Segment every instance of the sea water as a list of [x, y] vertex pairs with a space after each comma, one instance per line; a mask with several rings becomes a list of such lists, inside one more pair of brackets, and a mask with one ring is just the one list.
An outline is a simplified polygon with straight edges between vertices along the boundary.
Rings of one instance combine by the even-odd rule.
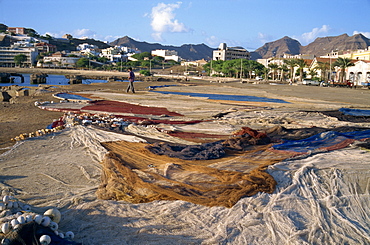
[[251, 96], [245, 95], [235, 95], [219, 94], [199, 93], [184, 92], [164, 91], [159, 91], [153, 90], [149, 92], [154, 92], [164, 94], [172, 94], [189, 96], [194, 97], [202, 97], [207, 98], [213, 100], [237, 101], [260, 102], [281, 103], [291, 103], [280, 99], [276, 99], [264, 97]]
[[[55, 75], [51, 74], [46, 77], [46, 83], [44, 84], [51, 85], [69, 85], [69, 79], [68, 79], [63, 75]], [[14, 77], [14, 83], [0, 83], [0, 86], [9, 86], [13, 85], [24, 86], [33, 86], [37, 87], [39, 85], [37, 84], [30, 84], [30, 74], [22, 74], [24, 78], [24, 83], [21, 83], [21, 77]], [[82, 84], [99, 83], [107, 83], [107, 80], [106, 80], [105, 80], [85, 79], [87, 80], [82, 80]]]

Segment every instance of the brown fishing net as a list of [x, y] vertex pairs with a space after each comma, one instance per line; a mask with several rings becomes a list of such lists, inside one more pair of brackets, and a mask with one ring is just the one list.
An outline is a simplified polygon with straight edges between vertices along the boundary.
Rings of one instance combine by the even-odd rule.
[[102, 143], [109, 151], [102, 163], [103, 169], [101, 184], [97, 192], [98, 197], [102, 199], [124, 200], [134, 203], [140, 203], [158, 200], [182, 200], [208, 206], [219, 206], [232, 207], [240, 198], [262, 192], [273, 193], [276, 183], [272, 176], [264, 171], [268, 165], [275, 163], [287, 158], [286, 154], [279, 155], [268, 150], [269, 145], [251, 146], [250, 150], [244, 152], [226, 151], [226, 155], [222, 158], [209, 160], [184, 160], [163, 155], [157, 155], [146, 149], [147, 144], [124, 142]]
[[[286, 129], [282, 125], [260, 132], [244, 126], [240, 131], [234, 133], [229, 139], [196, 145], [184, 145], [164, 142], [154, 143], [149, 145], [144, 143], [114, 142], [103, 143], [104, 147], [109, 151], [102, 163], [103, 169], [101, 184], [97, 192], [98, 197], [102, 199], [124, 200], [134, 203], [150, 202], [156, 200], [182, 200], [208, 206], [219, 206], [232, 207], [241, 197], [250, 196], [260, 192], [273, 193], [276, 183], [272, 176], [265, 172], [267, 166], [302, 153], [288, 150], [275, 150], [271, 147], [271, 143], [279, 143], [289, 140], [297, 140], [304, 139], [330, 130], [316, 127], [297, 129]], [[329, 147], [324, 148], [330, 150], [333, 144], [335, 149], [342, 148], [348, 145], [345, 140], [341, 139], [328, 142]], [[332, 130], [342, 132], [363, 131], [365, 128], [347, 127], [340, 127]]]

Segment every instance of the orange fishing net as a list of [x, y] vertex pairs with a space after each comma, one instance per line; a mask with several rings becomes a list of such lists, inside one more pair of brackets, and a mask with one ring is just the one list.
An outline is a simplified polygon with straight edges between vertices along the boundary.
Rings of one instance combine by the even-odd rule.
[[163, 155], [156, 155], [145, 148], [146, 143], [133, 143], [121, 141], [102, 143], [109, 151], [102, 163], [103, 171], [101, 183], [97, 192], [97, 196], [102, 199], [124, 200], [133, 203], [140, 203], [158, 200], [182, 200], [208, 206], [220, 206], [231, 207], [242, 197], [254, 195], [259, 192], [273, 193], [276, 183], [272, 176], [265, 172], [266, 167], [289, 157], [286, 153], [275, 153], [269, 150], [270, 145], [250, 146], [250, 150], [241, 152], [231, 151], [226, 151], [226, 156], [219, 159], [207, 160], [183, 160]]

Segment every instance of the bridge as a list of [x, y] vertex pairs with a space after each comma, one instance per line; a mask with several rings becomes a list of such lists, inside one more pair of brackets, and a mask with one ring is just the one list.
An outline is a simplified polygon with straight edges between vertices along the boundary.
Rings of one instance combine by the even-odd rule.
[[56, 75], [63, 75], [70, 80], [70, 84], [75, 84], [82, 83], [82, 80], [88, 79], [105, 80], [110, 81], [123, 80], [127, 80], [128, 72], [110, 71], [81, 70], [63, 69], [56, 69], [34, 68], [29, 68], [7, 67], [0, 67], [0, 83], [10, 83], [14, 80], [13, 76], [20, 76], [22, 84], [24, 82], [24, 78], [22, 74], [30, 74], [31, 84], [39, 84], [46, 83], [46, 77], [51, 74]]

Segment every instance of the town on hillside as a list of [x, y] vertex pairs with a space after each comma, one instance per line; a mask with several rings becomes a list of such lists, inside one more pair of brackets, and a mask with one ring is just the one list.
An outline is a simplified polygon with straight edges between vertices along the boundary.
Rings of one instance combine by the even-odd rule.
[[149, 51], [143, 51], [128, 44], [114, 45], [90, 39], [77, 39], [68, 34], [60, 38], [55, 38], [49, 35], [42, 36], [32, 29], [21, 27], [10, 27], [0, 24], [0, 67], [24, 67], [78, 69], [111, 70], [124, 71], [129, 67], [133, 67], [145, 76], [155, 73], [175, 73], [190, 76], [219, 76], [246, 79], [304, 84], [308, 85], [362, 87], [370, 88], [370, 48], [351, 50], [330, 50], [326, 55], [304, 54], [293, 55], [288, 53], [252, 60], [252, 53], [242, 47], [228, 47], [226, 43], [221, 43], [217, 49], [209, 49], [211, 53], [198, 60], [185, 59], [179, 56], [178, 51], [167, 49], [154, 49]]

